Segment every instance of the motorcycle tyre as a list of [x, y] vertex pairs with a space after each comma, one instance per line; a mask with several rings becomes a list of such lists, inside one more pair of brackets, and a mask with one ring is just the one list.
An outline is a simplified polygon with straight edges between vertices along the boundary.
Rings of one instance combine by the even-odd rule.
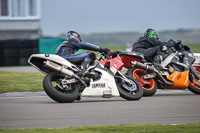
[[142, 98], [143, 94], [143, 90], [141, 86], [137, 81], [138, 80], [132, 79], [126, 76], [128, 78], [134, 82], [137, 86], [137, 94], [133, 95], [129, 93], [120, 87], [121, 84], [119, 82], [118, 83], [116, 78], [115, 77], [116, 84], [119, 91], [121, 97], [127, 100], [140, 100], [138, 99]]
[[[188, 89], [195, 94], [200, 95], [200, 87], [195, 86], [197, 87], [195, 87], [192, 83], [192, 81], [189, 81], [189, 84]], [[196, 70], [198, 71], [196, 72], [200, 74], [200, 71]], [[190, 78], [189, 77], [189, 79], [190, 79]]]
[[69, 103], [73, 102], [77, 99], [79, 95], [79, 91], [77, 87], [78, 86], [73, 86], [74, 88], [72, 89], [74, 89], [72, 93], [64, 93], [60, 91], [55, 88], [54, 87], [51, 82], [54, 77], [60, 75], [58, 72], [54, 72], [47, 74], [43, 80], [43, 86], [44, 90], [48, 96], [54, 100], [59, 103]]
[[[158, 88], [157, 83], [155, 79], [153, 79], [154, 81], [154, 87], [150, 90], [146, 90], [148, 89], [143, 88], [143, 96], [153, 96], [156, 92]], [[133, 79], [134, 79], [133, 74], [133, 72], [136, 68], [133, 67], [129, 69], [127, 73], [128, 73], [128, 76], [132, 78]], [[142, 70], [142, 69], [141, 68], [141, 70]]]

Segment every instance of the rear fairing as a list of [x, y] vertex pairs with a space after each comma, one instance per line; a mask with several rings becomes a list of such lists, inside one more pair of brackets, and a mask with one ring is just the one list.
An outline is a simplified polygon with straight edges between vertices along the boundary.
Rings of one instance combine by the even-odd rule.
[[40, 71], [45, 74], [50, 72], [52, 70], [48, 69], [50, 68], [44, 67], [44, 62], [48, 60], [60, 65], [68, 67], [74, 69], [79, 69], [74, 65], [70, 63], [70, 62], [63, 58], [57, 55], [51, 54], [32, 54], [29, 59], [28, 62], [29, 64], [33, 66]]
[[120, 52], [119, 55], [121, 59], [124, 64], [124, 67], [128, 69], [132, 67], [131, 62], [133, 61], [142, 62], [142, 61], [144, 58], [143, 54], [139, 53], [131, 52]]

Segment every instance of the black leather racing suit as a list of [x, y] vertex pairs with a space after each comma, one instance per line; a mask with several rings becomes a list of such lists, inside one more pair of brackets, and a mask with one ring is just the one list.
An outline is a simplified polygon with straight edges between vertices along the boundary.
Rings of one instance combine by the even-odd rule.
[[133, 51], [144, 54], [145, 59], [147, 59], [149, 61], [157, 63], [160, 63], [159, 59], [160, 60], [162, 61], [163, 57], [162, 56], [163, 52], [161, 50], [164, 45], [168, 47], [174, 46], [174, 44], [166, 42], [164, 42], [154, 39], [156, 38], [146, 37], [141, 37], [133, 44], [132, 51]]
[[76, 51], [80, 49], [90, 50], [95, 51], [103, 52], [105, 49], [95, 45], [88, 43], [80, 42], [76, 42], [78, 41], [72, 39], [69, 41], [65, 41], [57, 48], [56, 53], [58, 55], [59, 55], [67, 60], [72, 63], [76, 65], [81, 65], [84, 72], [87, 67], [91, 64], [90, 63], [96, 59], [96, 55], [94, 53], [90, 52], [83, 53], [77, 54], [75, 54]]

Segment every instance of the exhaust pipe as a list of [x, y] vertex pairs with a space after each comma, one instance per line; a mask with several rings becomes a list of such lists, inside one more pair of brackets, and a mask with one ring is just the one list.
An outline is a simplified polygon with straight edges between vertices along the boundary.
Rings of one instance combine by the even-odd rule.
[[65, 74], [69, 76], [74, 77], [74, 72], [67, 69], [59, 65], [57, 65], [57, 64], [47, 60], [47, 61], [44, 62], [45, 66], [46, 67], [50, 68], [54, 70]]
[[146, 71], [152, 73], [152, 72], [156, 72], [157, 70], [153, 67], [146, 64], [145, 64], [138, 62], [135, 61], [131, 62], [132, 65]]
[[155, 72], [153, 73], [157, 73], [155, 74], [160, 78], [162, 82], [168, 86], [172, 86], [175, 84], [172, 82], [170, 82], [165, 79], [159, 72], [155, 67], [151, 66], [149, 66], [149, 65], [134, 61], [135, 62], [131, 62], [131, 63], [134, 67], [139, 68], [150, 73]]
[[72, 71], [69, 70], [64, 67], [52, 62], [47, 60], [47, 61], [44, 62], [45, 66], [46, 67], [50, 68], [54, 70], [65, 74], [66, 75], [71, 76], [69, 77], [74, 77], [74, 78], [82, 83], [84, 87], [87, 87], [86, 83], [77, 75]]

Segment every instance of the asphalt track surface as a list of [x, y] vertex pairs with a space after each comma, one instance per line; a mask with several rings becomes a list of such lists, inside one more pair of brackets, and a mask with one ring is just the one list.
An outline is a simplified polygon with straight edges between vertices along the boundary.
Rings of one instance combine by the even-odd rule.
[[79, 126], [109, 125], [139, 124], [176, 124], [187, 123], [200, 122], [200, 96], [193, 94], [188, 91], [173, 91], [175, 92], [168, 91], [164, 92], [162, 91], [151, 97], [144, 97], [138, 101], [128, 101], [123, 99], [119, 97], [107, 98], [101, 98], [83, 97], [81, 101], [77, 101], [73, 103], [67, 103], [63, 104], [57, 103], [52, 100], [48, 97], [44, 95], [45, 96], [11, 97], [8, 96], [4, 97], [0, 97], [0, 128], [12, 129], [21, 128], [59, 128]]
[[[76, 126], [83, 126], [106, 125], [113, 125], [136, 124], [176, 124], [187, 123], [200, 122], [200, 96], [194, 94], [187, 90], [182, 91], [170, 90], [163, 91], [158, 91], [155, 96], [151, 97], [144, 97], [137, 101], [128, 101], [123, 99], [119, 97], [107, 98], [101, 98], [83, 97], [81, 101], [77, 101], [73, 103], [67, 103], [63, 104], [57, 103], [46, 96], [44, 92], [34, 93], [6, 93], [0, 95], [0, 128], [14, 129], [19, 128], [60, 128]], [[15, 69], [11, 68], [9, 69], [13, 71]], [[24, 72], [25, 68], [22, 69]]]

